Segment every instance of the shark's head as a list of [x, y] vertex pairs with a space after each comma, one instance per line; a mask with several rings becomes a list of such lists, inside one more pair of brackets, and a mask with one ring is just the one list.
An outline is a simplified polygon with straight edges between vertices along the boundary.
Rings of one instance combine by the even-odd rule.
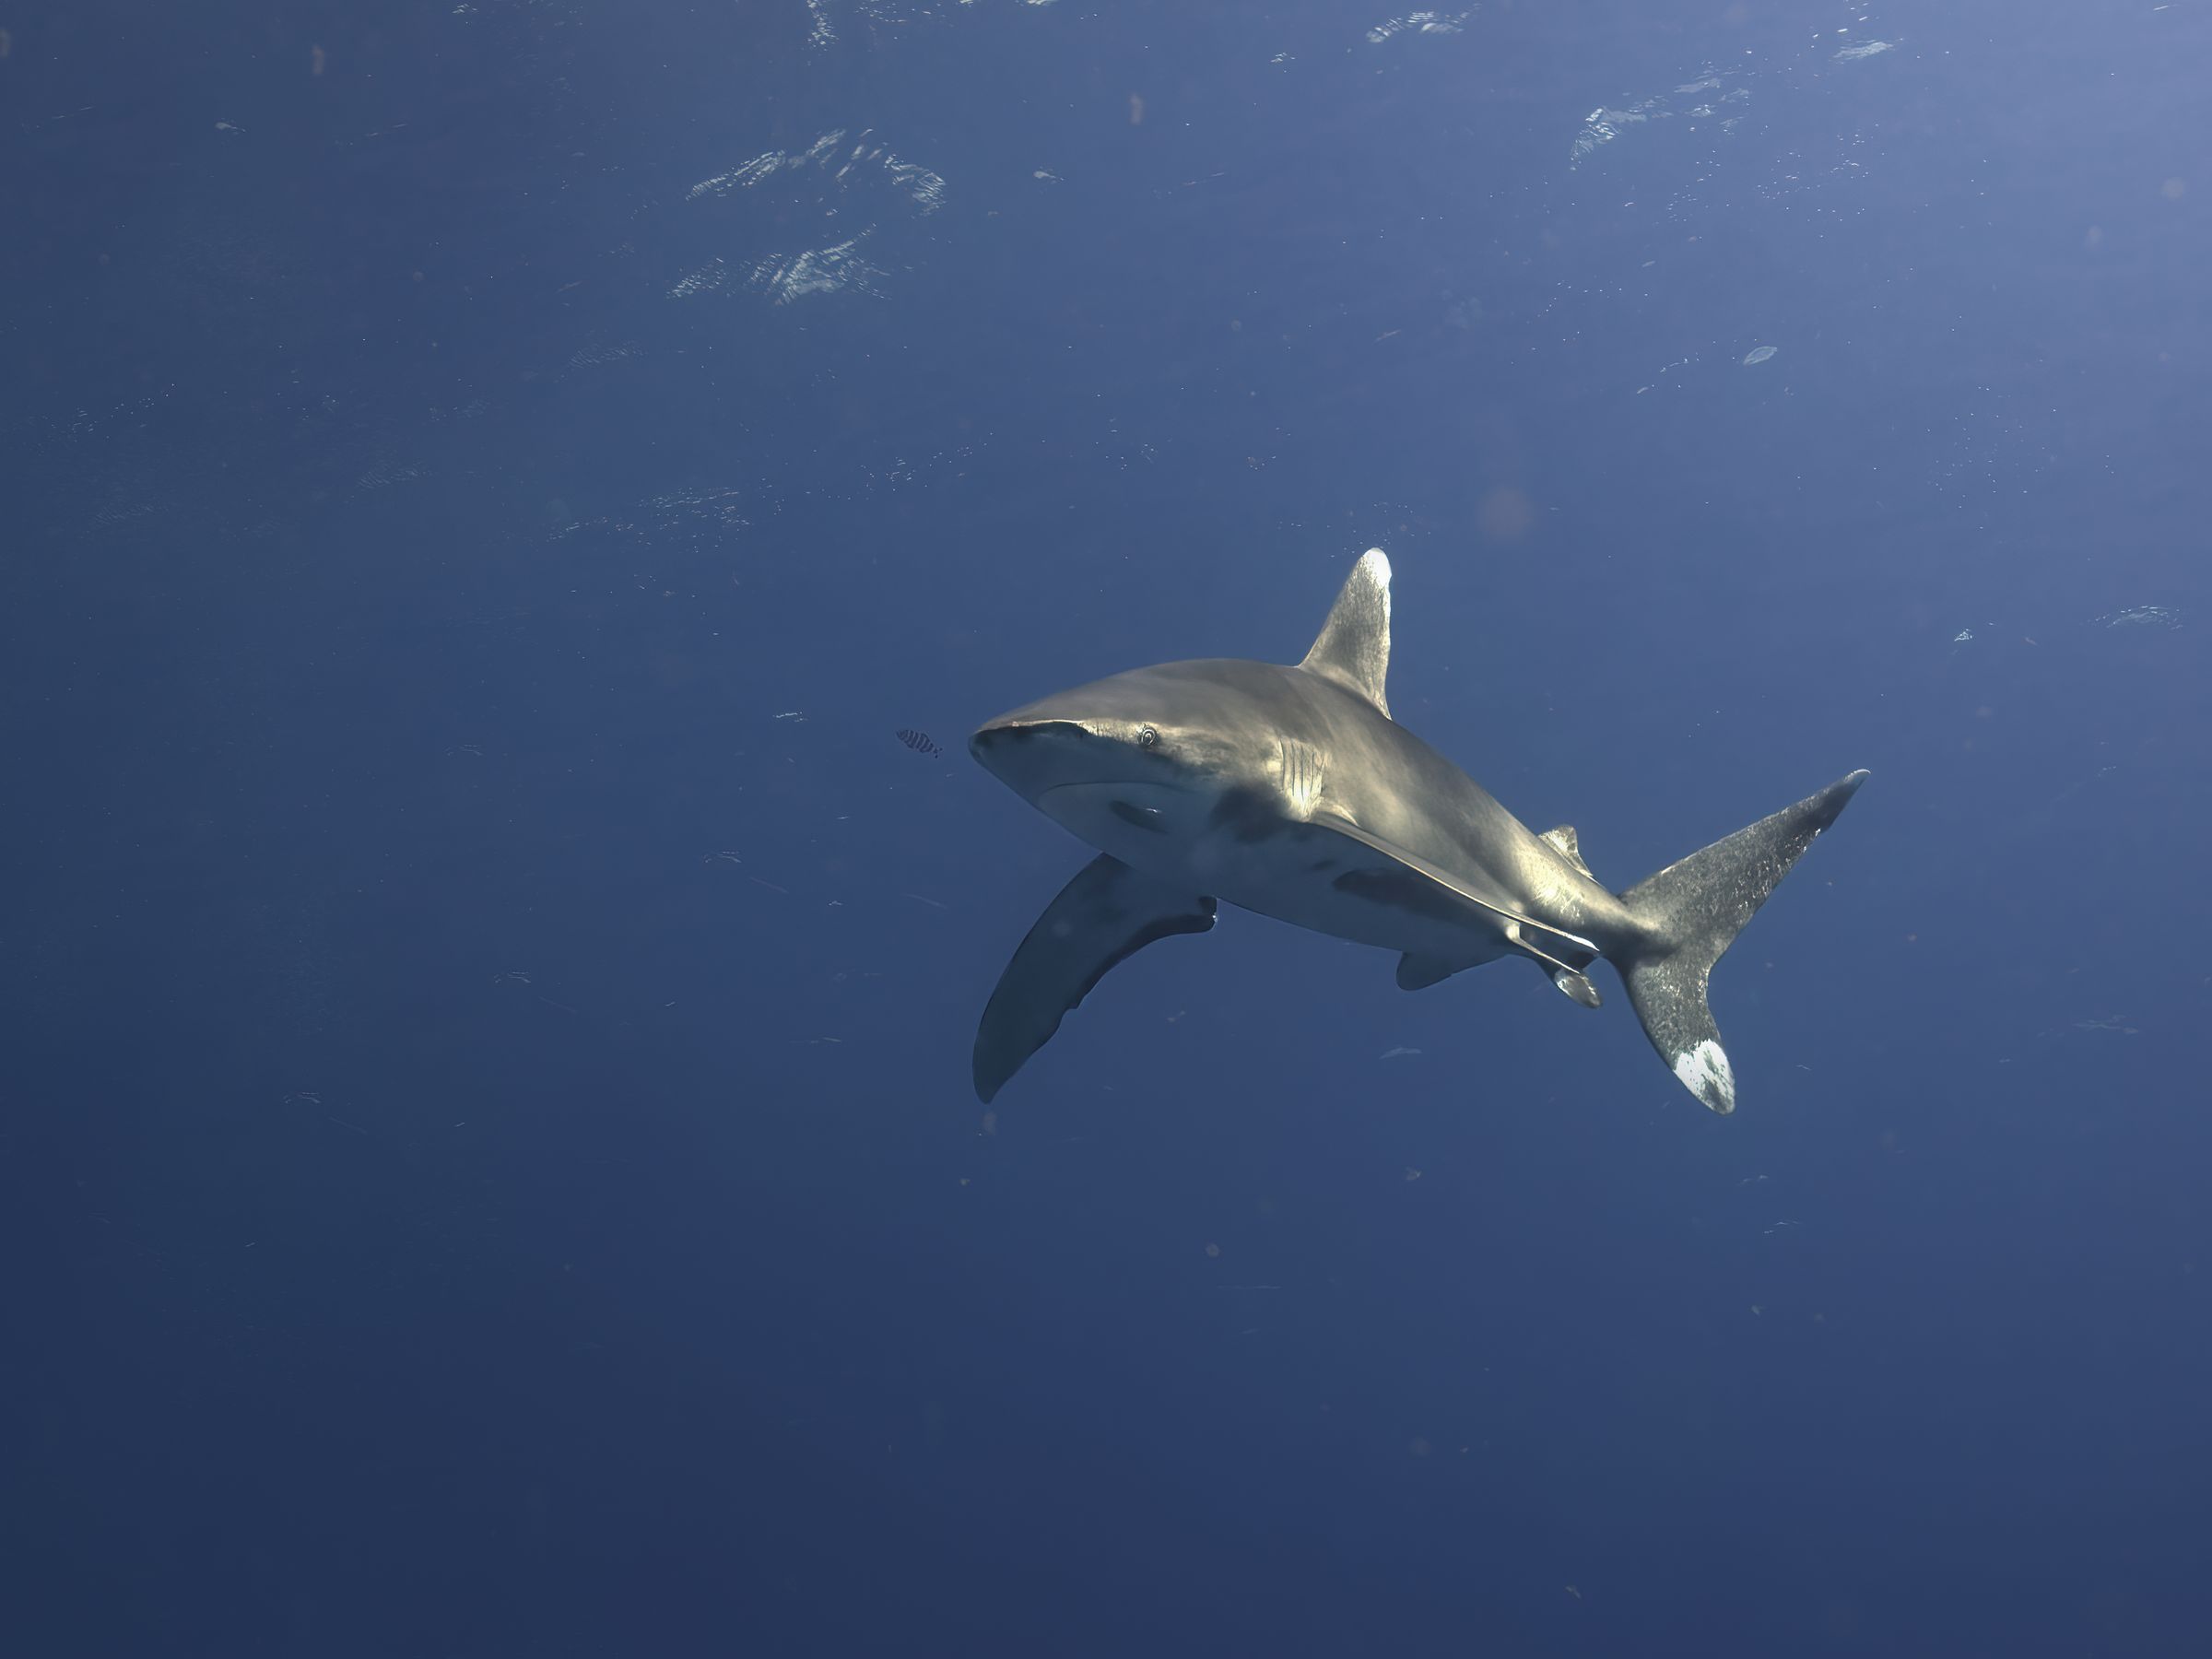
[[1251, 746], [1238, 715], [1237, 698], [1219, 684], [1212, 664], [1174, 664], [1135, 670], [1052, 695], [984, 724], [970, 739], [970, 750], [983, 766], [1034, 806], [1090, 843], [1116, 853], [1197, 835], [1223, 795], [1240, 782], [1250, 765]]

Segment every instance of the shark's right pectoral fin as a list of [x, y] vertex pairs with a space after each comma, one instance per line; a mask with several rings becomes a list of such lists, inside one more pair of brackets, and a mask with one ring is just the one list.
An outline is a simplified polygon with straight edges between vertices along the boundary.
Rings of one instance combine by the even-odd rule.
[[1057, 1029], [1065, 1014], [1076, 1007], [1111, 968], [1150, 943], [1173, 935], [1207, 932], [1216, 924], [1216, 900], [1142, 875], [1103, 853], [1079, 872], [1047, 907], [1008, 962], [982, 1015], [973, 1051], [973, 1077], [978, 1097], [987, 1103]]

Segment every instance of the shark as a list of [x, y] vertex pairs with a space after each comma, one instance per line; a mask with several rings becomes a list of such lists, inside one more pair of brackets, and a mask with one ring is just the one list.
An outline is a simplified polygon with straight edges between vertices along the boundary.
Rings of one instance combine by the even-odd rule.
[[1028, 802], [1098, 852], [1052, 900], [1013, 954], [982, 1012], [971, 1057], [976, 1094], [989, 1103], [1112, 968], [1158, 940], [1211, 930], [1222, 902], [1336, 938], [1398, 953], [1397, 984], [1420, 991], [1476, 966], [1511, 958], [1535, 964], [1572, 1004], [1595, 1009], [1603, 1000], [1588, 971], [1602, 957], [1618, 973], [1649, 1041], [1683, 1088], [1717, 1114], [1735, 1110], [1735, 1078], [1707, 999], [1712, 969], [1813, 841], [1830, 828], [1869, 774], [1863, 769], [1616, 893], [1595, 877], [1570, 825], [1534, 833], [1457, 766], [1392, 718], [1385, 690], [1391, 651], [1391, 562], [1380, 547], [1360, 556], [1308, 653], [1296, 665], [1213, 658], [1142, 667], [1041, 699], [981, 725], [969, 739], [972, 757]]

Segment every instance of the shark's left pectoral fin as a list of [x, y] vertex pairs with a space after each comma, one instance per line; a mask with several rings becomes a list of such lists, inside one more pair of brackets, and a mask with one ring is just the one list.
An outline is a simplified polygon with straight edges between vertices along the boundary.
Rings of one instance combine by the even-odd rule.
[[1109, 855], [1100, 854], [1076, 876], [1048, 906], [1007, 963], [982, 1016], [972, 1055], [976, 1093], [986, 1104], [1047, 1040], [1111, 968], [1160, 937], [1211, 930], [1216, 921], [1216, 900], [1139, 874]]

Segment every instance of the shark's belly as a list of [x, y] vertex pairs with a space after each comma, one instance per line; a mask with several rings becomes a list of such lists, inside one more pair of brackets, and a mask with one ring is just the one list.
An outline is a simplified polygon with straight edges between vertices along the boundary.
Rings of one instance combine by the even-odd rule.
[[1494, 959], [1509, 948], [1497, 917], [1418, 878], [1409, 878], [1402, 865], [1340, 834], [1311, 825], [1290, 823], [1262, 838], [1248, 841], [1218, 833], [1201, 834], [1182, 850], [1183, 871], [1197, 889], [1230, 903], [1328, 936], [1465, 967]]
[[1192, 850], [1206, 838], [1206, 804], [1203, 797], [1171, 788], [1129, 783], [1077, 783], [1050, 788], [1038, 798], [1038, 808], [1087, 842], [1144, 874], [1168, 880], [1182, 880], [1193, 875]]
[[1372, 863], [1347, 855], [1351, 850], [1333, 838], [1317, 838], [1310, 844], [1208, 870], [1204, 848], [1197, 849], [1195, 876], [1221, 900], [1320, 934], [1362, 945], [1471, 966], [1502, 955], [1508, 947], [1495, 923], [1471, 906], [1453, 915], [1390, 901], [1368, 877], [1378, 873]]
[[1455, 971], [1499, 959], [1510, 947], [1496, 931], [1481, 924], [1452, 925], [1393, 914], [1377, 905], [1309, 884], [1283, 884], [1220, 897], [1234, 905], [1316, 933], [1359, 944], [1451, 964]]
[[1141, 873], [1314, 932], [1362, 945], [1470, 966], [1493, 959], [1510, 949], [1493, 913], [1451, 897], [1425, 880], [1406, 879], [1403, 867], [1341, 834], [1294, 819], [1279, 819], [1258, 830], [1222, 827], [1204, 795], [1165, 789], [1078, 784], [1053, 789], [1040, 802], [1041, 808], [1085, 841]]

